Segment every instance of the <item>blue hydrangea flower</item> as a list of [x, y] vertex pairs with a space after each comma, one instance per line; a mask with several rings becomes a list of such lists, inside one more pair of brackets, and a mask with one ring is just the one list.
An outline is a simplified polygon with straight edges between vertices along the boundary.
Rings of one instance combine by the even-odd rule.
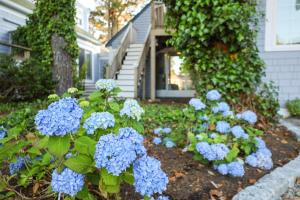
[[221, 164], [217, 166], [216, 169], [219, 173], [223, 175], [227, 175], [228, 173], [228, 168], [227, 164]]
[[256, 146], [259, 150], [260, 149], [266, 148], [266, 143], [264, 142], [265, 141], [258, 137], [255, 138], [256, 142]]
[[146, 150], [143, 145], [143, 137], [139, 134], [132, 128], [123, 128], [119, 130], [119, 135], [110, 134], [102, 136], [97, 143], [94, 158], [96, 162], [96, 168], [106, 168], [107, 171], [117, 176], [129, 167], [137, 157], [145, 154]]
[[245, 111], [241, 113], [237, 114], [237, 118], [240, 119], [244, 120], [251, 124], [255, 124], [257, 121], [257, 115], [252, 111], [249, 110]]
[[230, 124], [224, 121], [218, 121], [216, 127], [216, 131], [220, 132], [218, 133], [224, 133], [222, 134], [230, 132]]
[[218, 106], [213, 107], [212, 110], [214, 113], [223, 112], [221, 113], [228, 112], [230, 111], [230, 109], [229, 105], [225, 102], [221, 102], [216, 105]]
[[216, 90], [211, 90], [207, 92], [206, 97], [208, 100], [215, 101], [220, 99], [221, 98], [221, 94]]
[[95, 85], [96, 89], [98, 90], [102, 90], [110, 92], [116, 88], [117, 88], [117, 84], [115, 80], [111, 79], [101, 79], [97, 81]]
[[213, 139], [214, 139], [218, 136], [217, 135], [216, 133], [212, 133], [212, 135], [211, 133], [209, 137]]
[[107, 112], [94, 112], [96, 113], [92, 113], [90, 117], [86, 120], [83, 126], [86, 130], [88, 135], [89, 134], [93, 134], [94, 133], [96, 129], [100, 128], [101, 129], [105, 129], [109, 128], [114, 127], [115, 123], [115, 119], [113, 115], [111, 113]]
[[56, 169], [53, 171], [52, 176], [51, 186], [53, 191], [59, 193], [64, 193], [69, 195], [73, 197], [80, 191], [81, 191], [84, 185], [84, 175], [80, 174], [77, 173], [67, 168], [66, 168], [59, 174]]
[[157, 137], [156, 137], [151, 141], [156, 145], [157, 145], [161, 143], [162, 142], [161, 138]]
[[233, 117], [234, 115], [233, 111], [226, 111], [222, 113], [222, 116], [225, 117]]
[[162, 133], [163, 129], [159, 127], [160, 128], [155, 128], [153, 132], [154, 134], [159, 135]]
[[208, 121], [210, 119], [206, 116], [200, 116], [199, 119], [203, 121]]
[[163, 139], [163, 142], [167, 148], [172, 148], [176, 146], [176, 145], [171, 138], [169, 138], [167, 137]]
[[237, 125], [231, 128], [231, 130], [232, 134], [237, 138], [242, 138], [246, 139], [248, 138], [248, 134], [246, 134], [246, 133], [242, 127], [238, 125]]
[[16, 173], [24, 167], [25, 163], [25, 158], [21, 157], [18, 157], [16, 161], [12, 163], [9, 164], [9, 167], [10, 175], [12, 175]]
[[165, 196], [160, 196], [156, 198], [157, 199], [151, 198], [151, 200], [169, 200], [169, 197]]
[[196, 98], [192, 98], [189, 102], [189, 105], [193, 107], [194, 107], [194, 108], [196, 111], [204, 109], [206, 106], [201, 100]]
[[202, 129], [208, 129], [209, 125], [208, 123], [203, 123], [201, 126]]
[[80, 121], [82, 116], [83, 110], [77, 105], [77, 100], [73, 98], [68, 97], [60, 100], [49, 105], [47, 110], [43, 110], [39, 111], [35, 118], [35, 123], [38, 129], [43, 135], [54, 136], [63, 136], [69, 133], [75, 133], [80, 126]]
[[0, 139], [2, 139], [6, 136], [6, 132], [7, 132], [5, 128], [2, 126], [0, 126]]
[[140, 106], [136, 100], [132, 99], [127, 99], [124, 103], [124, 105], [120, 112], [120, 116], [124, 116], [125, 115], [130, 118], [134, 119], [138, 121], [140, 120], [142, 115], [144, 112], [144, 111]]
[[133, 170], [134, 180], [134, 184], [136, 192], [140, 193], [142, 196], [147, 195], [147, 196], [151, 196], [156, 193], [161, 193], [165, 190], [168, 183], [168, 178], [164, 172], [162, 171], [160, 161], [154, 158], [148, 156], [144, 156], [136, 161], [135, 161]]
[[273, 163], [272, 158], [271, 159], [272, 154], [270, 150], [266, 148], [260, 148], [262, 149], [258, 149], [258, 151], [254, 153], [253, 153], [246, 157], [245, 162], [251, 166], [254, 167], [256, 167], [267, 170], [271, 169], [273, 167]]
[[232, 162], [227, 165], [228, 169], [228, 174], [234, 177], [240, 177], [244, 176], [245, 172], [243, 164], [242, 164], [238, 162]]
[[197, 151], [205, 158], [210, 161], [218, 160], [222, 160], [226, 157], [229, 152], [229, 151], [228, 147], [224, 144], [214, 144], [210, 145], [206, 142], [201, 142], [196, 145], [196, 147]]
[[167, 134], [171, 133], [172, 129], [167, 127], [165, 129], [164, 127], [162, 131], [166, 134]]

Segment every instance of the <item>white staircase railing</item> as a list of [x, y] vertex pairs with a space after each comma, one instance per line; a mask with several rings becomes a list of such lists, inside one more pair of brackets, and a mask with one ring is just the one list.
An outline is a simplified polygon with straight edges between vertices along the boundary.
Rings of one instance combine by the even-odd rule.
[[112, 59], [109, 69], [108, 67], [107, 76], [110, 78], [115, 79], [115, 77], [117, 73], [121, 68], [123, 60], [126, 54], [126, 50], [129, 48], [130, 44], [134, 41], [136, 33], [135, 29], [133, 27], [132, 22], [130, 22], [128, 27], [126, 30], [118, 48], [115, 55], [114, 56], [113, 61]]

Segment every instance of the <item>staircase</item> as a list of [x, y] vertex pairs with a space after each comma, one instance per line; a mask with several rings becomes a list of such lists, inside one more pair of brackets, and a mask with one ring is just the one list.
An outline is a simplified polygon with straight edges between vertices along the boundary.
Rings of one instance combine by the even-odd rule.
[[123, 92], [119, 93], [119, 97], [128, 98], [136, 98], [137, 96], [137, 85], [138, 67], [139, 61], [143, 51], [144, 44], [130, 44], [126, 51], [126, 55], [120, 70], [117, 74], [116, 76], [116, 80], [118, 85], [121, 89], [122, 91]]

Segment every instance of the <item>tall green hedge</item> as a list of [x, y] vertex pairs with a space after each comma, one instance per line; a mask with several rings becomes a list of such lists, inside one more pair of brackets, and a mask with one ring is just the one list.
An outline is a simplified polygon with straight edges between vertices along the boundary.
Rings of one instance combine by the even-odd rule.
[[166, 23], [167, 29], [173, 38], [169, 41], [181, 54], [184, 59], [184, 68], [189, 71], [198, 93], [202, 94], [209, 89], [215, 88], [221, 91], [226, 98], [232, 102], [237, 102], [241, 94], [253, 94], [261, 82], [261, 79], [264, 74], [264, 64], [258, 54], [258, 50], [256, 46], [256, 40], [258, 16], [256, 11], [257, 5], [256, 1], [248, 0], [170, 0], [164, 0], [167, 7], [167, 18]]

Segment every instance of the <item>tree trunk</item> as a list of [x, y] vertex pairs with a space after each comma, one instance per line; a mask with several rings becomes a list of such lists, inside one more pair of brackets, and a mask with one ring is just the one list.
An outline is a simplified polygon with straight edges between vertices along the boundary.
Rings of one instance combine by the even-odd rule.
[[52, 75], [53, 79], [56, 83], [56, 92], [59, 96], [60, 95], [67, 91], [68, 88], [72, 87], [73, 82], [72, 79], [72, 59], [69, 54], [65, 51], [67, 44], [63, 37], [58, 36], [57, 34], [53, 34], [51, 38], [51, 43], [53, 55], [53, 62]]

